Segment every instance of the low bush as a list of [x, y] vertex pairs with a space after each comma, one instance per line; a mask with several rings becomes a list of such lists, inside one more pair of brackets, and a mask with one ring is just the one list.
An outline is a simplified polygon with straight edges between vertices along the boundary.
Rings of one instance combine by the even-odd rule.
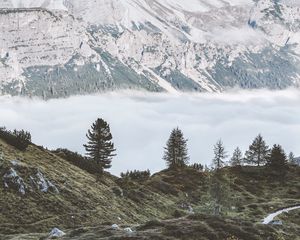
[[149, 179], [151, 175], [150, 170], [143, 171], [135, 170], [133, 171], [128, 171], [125, 173], [121, 173], [121, 178], [125, 180], [129, 180], [141, 182], [145, 181]]
[[28, 132], [24, 130], [17, 131], [19, 130], [10, 131], [5, 128], [1, 127], [3, 128], [0, 128], [0, 138], [4, 140], [7, 143], [13, 146], [22, 151], [25, 151], [27, 148], [31, 143], [31, 134]]
[[99, 165], [97, 163], [90, 159], [79, 154], [80, 153], [69, 151], [71, 150], [65, 149], [60, 148], [51, 152], [53, 152], [55, 154], [64, 159], [70, 163], [82, 169], [91, 174], [97, 174], [99, 173], [101, 169]]
[[176, 209], [172, 214], [172, 215], [174, 218], [178, 218], [188, 215], [182, 210], [180, 210]]
[[196, 170], [201, 171], [205, 170], [204, 169], [204, 166], [201, 164], [195, 163], [189, 166], [189, 167]]

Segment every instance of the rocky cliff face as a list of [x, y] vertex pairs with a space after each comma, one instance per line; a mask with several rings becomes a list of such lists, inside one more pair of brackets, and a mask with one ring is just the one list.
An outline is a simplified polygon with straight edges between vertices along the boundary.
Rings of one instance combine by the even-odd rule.
[[[45, 98], [126, 88], [145, 89], [151, 91], [207, 91], [211, 92], [222, 91], [232, 87], [249, 88], [264, 88], [279, 89], [291, 86], [299, 86], [300, 64], [300, 33], [300, 7], [289, 1], [280, 1], [262, 0], [254, 2], [250, 0], [237, 1], [233, 0], [217, 1], [209, 4], [203, 0], [194, 0], [187, 4], [180, 0], [173, 1], [165, 0], [88, 1], [59, 0], [34, 2], [28, 1], [2, 1], [0, 13], [1, 22], [0, 29], [2, 37], [0, 41], [1, 54], [0, 61], [0, 81], [3, 93], [45, 96]], [[31, 7], [44, 7], [44, 9]]]

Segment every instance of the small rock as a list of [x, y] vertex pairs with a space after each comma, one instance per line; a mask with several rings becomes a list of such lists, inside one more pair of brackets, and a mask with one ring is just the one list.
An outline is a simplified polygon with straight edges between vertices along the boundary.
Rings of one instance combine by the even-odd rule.
[[269, 223], [271, 225], [283, 225], [283, 222], [280, 220], [274, 220]]
[[24, 181], [22, 177], [20, 177], [14, 168], [10, 168], [9, 170], [3, 177], [4, 184], [5, 188], [9, 188], [11, 187], [18, 190], [22, 195], [25, 195], [26, 191], [26, 186]]
[[57, 228], [53, 228], [49, 234], [49, 237], [52, 237], [50, 238], [55, 237], [61, 237], [67, 234], [64, 233], [64, 232]]
[[124, 228], [124, 231], [128, 233], [132, 233], [133, 231], [131, 228], [127, 227], [128, 228]]
[[194, 210], [192, 206], [188, 206], [188, 213], [190, 214], [194, 214]]
[[20, 161], [16, 159], [14, 160], [12, 160], [10, 161], [13, 166], [17, 166], [20, 165]]
[[110, 227], [115, 230], [117, 230], [121, 228], [116, 224], [114, 224]]

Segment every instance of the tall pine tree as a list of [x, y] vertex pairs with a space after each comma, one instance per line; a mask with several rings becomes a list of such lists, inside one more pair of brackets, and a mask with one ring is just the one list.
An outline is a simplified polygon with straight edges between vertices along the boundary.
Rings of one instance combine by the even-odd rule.
[[88, 143], [84, 145], [85, 148], [87, 152], [87, 155], [98, 164], [99, 164], [101, 169], [100, 170], [102, 171], [111, 167], [111, 162], [113, 157], [117, 155], [113, 153], [116, 151], [112, 142], [112, 133], [111, 135], [109, 124], [105, 121], [103, 119], [99, 118], [92, 124], [91, 128], [86, 135], [88, 139]]
[[219, 140], [214, 146], [214, 155], [213, 164], [215, 169], [219, 169], [223, 167], [224, 167], [225, 163], [224, 161], [228, 156], [223, 143], [222, 140]]
[[242, 164], [243, 156], [241, 151], [239, 147], [237, 147], [234, 151], [232, 156], [230, 160], [230, 165], [233, 166], [241, 166]]
[[165, 147], [165, 151], [163, 159], [166, 161], [167, 165], [169, 168], [180, 167], [180, 168], [184, 167], [189, 164], [189, 159], [187, 145], [187, 139], [185, 139], [181, 130], [177, 127], [177, 128], [173, 129]]
[[270, 152], [269, 148], [266, 144], [262, 136], [259, 134], [254, 140], [252, 144], [249, 146], [249, 150], [246, 151], [245, 158], [245, 162], [249, 164], [253, 164], [259, 166], [264, 165], [266, 162], [268, 158]]

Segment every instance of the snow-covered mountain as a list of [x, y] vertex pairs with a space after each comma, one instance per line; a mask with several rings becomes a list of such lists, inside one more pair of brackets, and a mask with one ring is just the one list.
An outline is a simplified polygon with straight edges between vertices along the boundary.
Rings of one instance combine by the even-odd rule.
[[251, 88], [269, 88], [276, 89], [300, 85], [300, 7], [296, 0], [261, 0], [257, 1], [247, 0], [191, 0], [187, 1], [181, 0], [29, 0], [0, 0], [0, 83], [3, 93], [37, 95], [48, 98], [73, 94], [95, 92], [109, 89], [130, 88], [172, 92], [183, 91], [222, 91], [232, 87]]

